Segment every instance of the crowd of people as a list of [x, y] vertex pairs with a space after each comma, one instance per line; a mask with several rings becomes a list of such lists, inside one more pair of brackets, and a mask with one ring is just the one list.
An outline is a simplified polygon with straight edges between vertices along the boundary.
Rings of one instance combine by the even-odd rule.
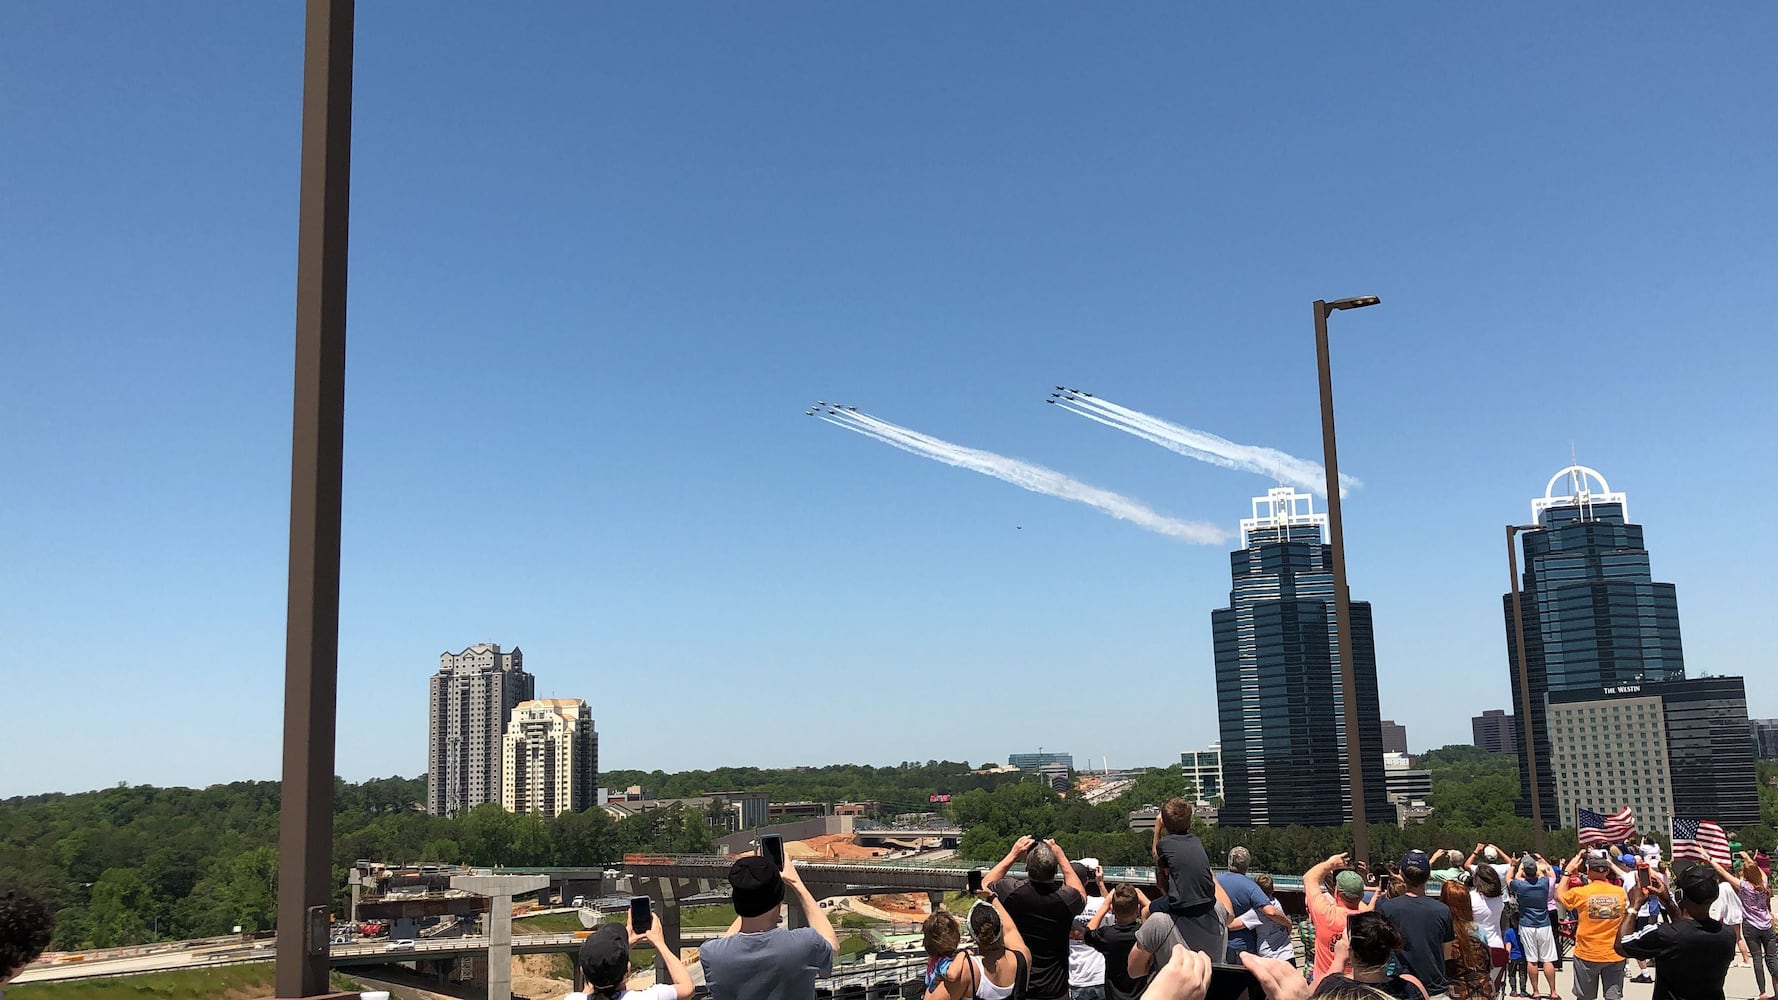
[[[1414, 850], [1374, 869], [1341, 853], [1302, 873], [1307, 923], [1300, 957], [1295, 924], [1244, 847], [1228, 852], [1225, 871], [1214, 871], [1202, 842], [1191, 832], [1191, 803], [1175, 798], [1162, 807], [1152, 843], [1155, 885], [1107, 884], [1096, 859], [1071, 860], [1056, 841], [1021, 838], [987, 873], [965, 918], [939, 906], [924, 922], [924, 1000], [1196, 1000], [1217, 996], [1275, 1000], [1416, 1000], [1515, 997], [1556, 1000], [1561, 936], [1573, 939], [1569, 964], [1574, 1000], [1620, 1000], [1626, 981], [1653, 982], [1653, 1000], [1724, 1000], [1724, 980], [1739, 951], [1754, 967], [1763, 1000], [1778, 981], [1766, 856], [1741, 855], [1730, 865], [1663, 862], [1657, 844], [1599, 846], [1558, 861], [1478, 843], [1471, 852]], [[831, 974], [839, 941], [792, 865], [746, 856], [729, 873], [738, 919], [726, 937], [705, 945], [699, 959], [713, 1000], [814, 1000], [819, 979]], [[616, 975], [629, 969], [609, 931], [601, 965], [583, 970], [600, 1000], [617, 1000]], [[690, 980], [668, 962], [672, 986], [658, 986], [650, 1000], [685, 1000]], [[779, 906], [794, 894], [810, 926], [781, 927]]]
[[[1022, 838], [984, 875], [977, 899], [963, 919], [940, 906], [923, 922], [926, 1000], [1201, 1000], [1239, 976], [1250, 1000], [1492, 998], [1558, 1000], [1557, 971], [1565, 961], [1559, 938], [1571, 938], [1570, 971], [1574, 1000], [1621, 1000], [1626, 981], [1652, 983], [1652, 1000], [1724, 1000], [1724, 981], [1736, 958], [1751, 965], [1762, 1000], [1778, 988], [1769, 856], [1742, 852], [1728, 863], [1663, 860], [1659, 844], [1594, 846], [1558, 861], [1478, 843], [1471, 852], [1411, 850], [1396, 862], [1372, 868], [1341, 853], [1303, 872], [1306, 953], [1297, 955], [1296, 925], [1244, 847], [1228, 852], [1225, 871], [1213, 871], [1203, 843], [1191, 832], [1191, 803], [1175, 798], [1162, 807], [1152, 843], [1155, 885], [1108, 884], [1094, 858], [1071, 861], [1056, 841]], [[792, 864], [750, 854], [735, 861], [728, 875], [736, 918], [725, 935], [704, 945], [699, 956], [705, 987], [713, 1000], [815, 1000], [818, 979], [832, 975], [839, 937]], [[581, 944], [577, 965], [587, 987], [567, 1000], [619, 1000], [630, 991], [631, 949], [643, 945], [658, 952], [669, 981], [649, 988], [636, 1000], [687, 1000], [695, 992], [690, 969], [667, 947], [658, 925], [606, 925]], [[42, 904], [24, 893], [0, 893], [0, 988], [38, 956], [50, 941], [53, 919]], [[784, 927], [781, 908], [795, 904], [808, 926]]]

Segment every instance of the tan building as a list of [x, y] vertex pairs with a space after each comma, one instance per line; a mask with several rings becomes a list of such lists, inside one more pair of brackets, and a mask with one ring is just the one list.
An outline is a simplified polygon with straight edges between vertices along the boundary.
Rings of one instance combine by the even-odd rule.
[[598, 761], [597, 735], [588, 705], [580, 699], [540, 699], [521, 702], [513, 709], [503, 739], [501, 804], [509, 811], [553, 816], [570, 811], [580, 811], [597, 805]]
[[1609, 814], [1625, 806], [1633, 808], [1639, 830], [1665, 831], [1674, 810], [1662, 699], [1658, 696], [1596, 697], [1559, 703], [1553, 696], [1548, 707], [1549, 732], [1554, 755], [1552, 766], [1556, 780], [1560, 826], [1574, 826], [1578, 807]]

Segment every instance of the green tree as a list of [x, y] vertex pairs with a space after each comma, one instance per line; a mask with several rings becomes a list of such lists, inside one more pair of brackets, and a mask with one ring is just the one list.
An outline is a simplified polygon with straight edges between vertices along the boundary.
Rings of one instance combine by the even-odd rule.
[[92, 887], [92, 897], [87, 913], [91, 946], [109, 948], [147, 942], [154, 938], [149, 921], [154, 907], [150, 886], [135, 869], [107, 869]]

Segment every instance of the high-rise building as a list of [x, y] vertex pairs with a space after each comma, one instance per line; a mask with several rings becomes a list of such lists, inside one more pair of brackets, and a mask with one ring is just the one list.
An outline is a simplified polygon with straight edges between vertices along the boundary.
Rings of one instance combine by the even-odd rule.
[[502, 738], [514, 707], [535, 697], [535, 679], [523, 669], [522, 652], [517, 648], [505, 654], [497, 644], [476, 644], [457, 654], [441, 653], [439, 671], [430, 678], [428, 774], [428, 811], [436, 815], [452, 815], [485, 803], [497, 803], [501, 800], [503, 760]]
[[[1675, 586], [1654, 581], [1641, 526], [1628, 522], [1626, 496], [1612, 491], [1598, 471], [1574, 464], [1551, 478], [1544, 496], [1531, 502], [1535, 529], [1520, 533], [1523, 556], [1520, 602], [1531, 710], [1529, 719], [1514, 718], [1521, 779], [1520, 815], [1530, 815], [1527, 743], [1536, 746], [1542, 814], [1547, 825], [1562, 824], [1546, 722], [1546, 696], [1563, 691], [1610, 688], [1685, 678]], [[1513, 705], [1523, 705], [1511, 594], [1502, 597]]]
[[508, 811], [556, 816], [564, 812], [581, 811], [597, 804], [598, 772], [598, 739], [589, 706], [580, 699], [542, 699], [522, 701], [512, 710], [503, 739], [501, 803]]
[[1606, 813], [1630, 805], [1642, 830], [1666, 832], [1669, 817], [1714, 820], [1730, 830], [1759, 821], [1760, 808], [1742, 677], [1704, 677], [1550, 692], [1547, 699], [1560, 826], [1572, 824], [1578, 807]]
[[1407, 731], [1405, 726], [1389, 720], [1381, 720], [1380, 725], [1383, 753], [1408, 754], [1407, 743]]
[[1492, 709], [1472, 718], [1472, 731], [1473, 745], [1490, 753], [1517, 753], [1517, 742], [1514, 717], [1503, 710]]
[[1778, 759], [1778, 719], [1759, 719], [1749, 721], [1755, 757], [1762, 760]]
[[1195, 803], [1206, 806], [1222, 795], [1222, 757], [1220, 743], [1216, 742], [1202, 750], [1185, 752], [1180, 755], [1185, 778], [1193, 784]]
[[[1242, 548], [1231, 553], [1232, 586], [1229, 607], [1212, 612], [1224, 802], [1219, 821], [1228, 826], [1339, 825], [1352, 817], [1341, 674], [1347, 656], [1338, 648], [1330, 550], [1323, 537], [1327, 515], [1313, 512], [1313, 496], [1282, 486], [1253, 501], [1253, 517], [1240, 521]], [[1350, 660], [1357, 692], [1360, 751], [1367, 821], [1394, 822], [1396, 812], [1388, 801], [1383, 762], [1371, 610], [1368, 602], [1352, 602], [1348, 608], [1353, 644]]]
[[1070, 770], [1075, 769], [1072, 755], [1065, 752], [1045, 752], [1041, 750], [1034, 753], [1016, 753], [1009, 755], [1008, 764], [1022, 771], [1035, 771], [1047, 765], [1061, 765]]

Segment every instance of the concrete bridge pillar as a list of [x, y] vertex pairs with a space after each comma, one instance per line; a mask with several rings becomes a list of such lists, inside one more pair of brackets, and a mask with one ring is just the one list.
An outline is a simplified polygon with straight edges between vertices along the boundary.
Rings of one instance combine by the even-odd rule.
[[489, 942], [488, 963], [488, 1000], [511, 1000], [512, 922], [512, 899], [516, 895], [549, 887], [549, 877], [545, 875], [476, 875], [455, 876], [451, 878], [451, 888], [488, 897], [490, 901], [486, 924]]

